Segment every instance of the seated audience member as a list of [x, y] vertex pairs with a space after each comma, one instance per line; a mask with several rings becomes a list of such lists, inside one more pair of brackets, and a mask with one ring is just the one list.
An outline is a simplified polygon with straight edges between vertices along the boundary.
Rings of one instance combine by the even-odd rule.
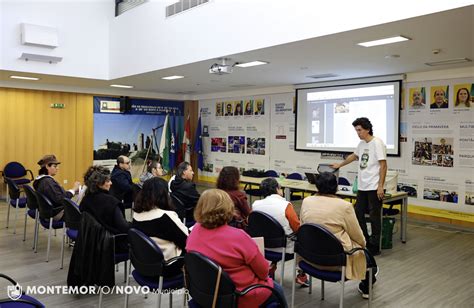
[[[266, 178], [261, 182], [260, 189], [264, 198], [264, 199], [254, 201], [252, 208], [253, 211], [258, 211], [263, 212], [271, 216], [278, 221], [285, 231], [286, 234], [289, 235], [297, 231], [300, 226], [300, 222], [292, 204], [283, 197], [283, 191], [279, 184], [275, 178]], [[307, 283], [307, 276], [299, 269], [296, 282], [305, 287]], [[294, 242], [288, 239], [286, 253], [294, 253]], [[267, 250], [279, 252], [284, 251], [280, 248], [268, 248]], [[277, 264], [272, 264], [275, 269]]]
[[121, 155], [116, 160], [117, 163], [114, 167], [112, 171], [111, 178], [112, 183], [111, 194], [124, 203], [125, 205], [121, 205], [122, 212], [124, 212], [124, 208], [129, 208], [133, 200], [132, 179], [130, 171], [131, 165], [131, 160], [127, 156]]
[[71, 198], [79, 191], [80, 183], [75, 181], [73, 188], [67, 191], [64, 190], [54, 178], [58, 171], [60, 162], [56, 159], [55, 155], [45, 155], [42, 159], [38, 161], [38, 165], [40, 165], [39, 176], [34, 180], [33, 186], [35, 190], [46, 196], [53, 204], [53, 220], [57, 221], [62, 219], [64, 212], [62, 202], [63, 198]]
[[[366, 247], [366, 242], [362, 231], [360, 227], [352, 204], [336, 196], [338, 186], [336, 177], [333, 173], [323, 172], [317, 178], [315, 183], [318, 190], [318, 195], [308, 197], [303, 200], [300, 216], [302, 224], [308, 223], [312, 223], [320, 225], [324, 227], [336, 236], [340, 241], [345, 251], [349, 251], [354, 248], [362, 247]], [[352, 255], [347, 257], [346, 277], [349, 279], [358, 279], [362, 280], [358, 289], [364, 298], [368, 298], [368, 272], [366, 273], [366, 267], [376, 267], [375, 259], [368, 252], [359, 251]], [[374, 270], [373, 284], [376, 281]], [[332, 268], [323, 268], [330, 270]]]
[[[192, 181], [194, 173], [191, 165], [187, 162], [183, 162], [178, 165], [177, 169], [177, 173], [174, 179], [170, 180], [170, 184], [169, 186], [172, 194], [176, 197], [183, 202], [186, 208], [194, 208], [199, 200], [200, 194], [196, 189], [196, 185]], [[192, 213], [189, 213], [187, 219], [188, 221], [192, 221], [193, 217]], [[177, 209], [179, 214], [181, 209]]]
[[152, 160], [149, 160], [147, 164], [147, 168], [146, 172], [141, 175], [139, 179], [140, 181], [138, 184], [138, 186], [142, 187], [144, 182], [149, 179], [154, 177], [163, 176], [163, 169], [161, 165], [161, 164], [156, 161]]
[[[157, 177], [153, 177], [145, 182], [134, 203], [133, 221], [132, 226], [149, 236], [155, 241], [162, 251], [165, 260], [184, 254], [186, 244], [186, 240], [189, 232], [176, 213], [169, 197], [167, 182], [161, 178]], [[181, 268], [177, 268], [172, 270], [170, 269], [166, 276], [173, 276], [181, 273]]]
[[[109, 193], [112, 183], [110, 177], [110, 171], [106, 168], [102, 166], [90, 166], [84, 176], [84, 181], [87, 187], [85, 194], [80, 205], [81, 211], [90, 213], [100, 224], [113, 234], [123, 234], [128, 232], [130, 225], [125, 219], [121, 210], [121, 202]], [[128, 251], [127, 243], [120, 243], [115, 246], [122, 251]]]
[[247, 201], [247, 197], [245, 193], [239, 190], [240, 181], [240, 176], [239, 172], [237, 168], [232, 166], [225, 166], [220, 172], [217, 181], [216, 187], [225, 191], [228, 193], [234, 204], [234, 216], [232, 220], [229, 225], [239, 228], [246, 229], [248, 216], [251, 210]]
[[[204, 192], [197, 205], [194, 214], [197, 223], [190, 234], [187, 241], [186, 250], [199, 252], [218, 263], [229, 276], [236, 286], [237, 290], [241, 290], [253, 284], [261, 284], [274, 287], [284, 299], [284, 293], [282, 287], [268, 277], [268, 263], [260, 252], [254, 240], [242, 230], [231, 227], [227, 224], [233, 219], [234, 205], [228, 194], [224, 191], [219, 189], [209, 189]], [[268, 289], [258, 288], [251, 291], [239, 299], [238, 307], [254, 307], [263, 306], [274, 300], [274, 297]]]

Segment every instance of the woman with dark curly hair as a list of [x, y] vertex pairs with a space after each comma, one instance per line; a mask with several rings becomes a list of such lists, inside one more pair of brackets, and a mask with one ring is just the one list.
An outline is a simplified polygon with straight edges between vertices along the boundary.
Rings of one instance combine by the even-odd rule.
[[239, 172], [237, 168], [232, 166], [225, 166], [221, 171], [218, 177], [216, 187], [225, 191], [228, 193], [234, 204], [234, 213], [232, 221], [228, 224], [238, 228], [245, 229], [247, 225], [247, 220], [251, 210], [248, 204], [247, 197], [245, 193], [239, 190], [240, 180], [240, 176]]
[[[165, 261], [172, 258], [183, 254], [185, 249], [188, 230], [179, 218], [170, 199], [168, 192], [168, 185], [166, 181], [158, 177], [154, 177], [145, 181], [142, 189], [137, 196], [133, 209], [134, 209], [132, 227], [140, 230], [154, 240], [162, 250]], [[179, 274], [181, 268], [177, 268], [175, 274]]]
[[84, 182], [87, 187], [85, 195], [80, 204], [80, 209], [91, 214], [97, 221], [113, 234], [127, 233], [130, 227], [129, 223], [125, 219], [120, 208], [121, 202], [109, 193], [110, 188], [112, 184], [110, 176], [110, 171], [106, 168], [102, 166], [90, 166], [84, 176]]
[[[202, 194], [194, 211], [194, 216], [197, 223], [188, 238], [186, 247], [187, 251], [196, 251], [217, 262], [230, 277], [239, 291], [253, 284], [261, 284], [272, 287], [284, 298], [283, 289], [268, 276], [269, 270], [268, 263], [260, 252], [254, 240], [244, 231], [229, 226], [228, 222], [232, 219], [234, 210], [233, 202], [225, 191], [218, 189], [208, 189]], [[269, 289], [258, 288], [251, 291], [239, 299], [238, 307], [253, 307], [264, 306], [275, 299]]]

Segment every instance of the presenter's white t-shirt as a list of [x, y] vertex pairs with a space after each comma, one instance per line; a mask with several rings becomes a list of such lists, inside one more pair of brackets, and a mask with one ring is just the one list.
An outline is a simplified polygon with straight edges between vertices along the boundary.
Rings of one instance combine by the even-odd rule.
[[377, 190], [378, 186], [379, 178], [380, 165], [379, 161], [386, 160], [386, 147], [382, 140], [376, 137], [372, 137], [374, 138], [369, 142], [361, 140], [356, 149], [355, 154], [357, 155], [359, 167], [358, 168], [358, 190], [364, 191]]

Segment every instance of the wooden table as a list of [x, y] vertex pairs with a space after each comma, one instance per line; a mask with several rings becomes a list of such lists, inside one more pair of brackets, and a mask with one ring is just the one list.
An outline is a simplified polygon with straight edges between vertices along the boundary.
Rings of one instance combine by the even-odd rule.
[[[383, 201], [385, 203], [395, 201], [401, 201], [400, 217], [401, 225], [400, 240], [401, 238], [402, 243], [406, 243], [407, 233], [407, 218], [408, 196], [407, 192], [397, 192], [386, 196]], [[288, 201], [290, 197], [290, 189], [303, 192], [309, 192], [313, 193], [317, 192], [316, 186], [306, 181], [289, 179], [285, 179], [275, 178], [283, 189], [284, 187], [285, 196]], [[348, 186], [340, 186], [337, 195], [345, 198], [349, 198], [353, 199], [356, 198], [356, 194], [352, 193], [352, 187]], [[261, 181], [266, 178], [258, 178], [245, 176], [241, 176], [240, 181], [241, 183], [246, 184], [260, 185]], [[348, 187], [348, 191], [340, 190], [344, 187]]]

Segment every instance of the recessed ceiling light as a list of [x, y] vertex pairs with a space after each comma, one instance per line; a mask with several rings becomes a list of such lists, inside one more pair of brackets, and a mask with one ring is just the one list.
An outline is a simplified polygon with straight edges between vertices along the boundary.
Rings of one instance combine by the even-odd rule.
[[34, 77], [20, 76], [16, 76], [12, 75], [11, 77], [10, 75], [10, 78], [15, 79], [27, 80], [31, 80], [35, 81], [40, 80], [40, 78]]
[[463, 63], [467, 62], [471, 62], [473, 60], [466, 58], [452, 58], [454, 59], [449, 59], [440, 61], [430, 62], [425, 63], [425, 65], [431, 66], [435, 66], [446, 65]]
[[240, 68], [245, 68], [255, 66], [269, 64], [269, 62], [261, 61], [251, 61], [253, 62], [239, 63], [234, 66], [242, 67]]
[[127, 85], [113, 84], [111, 85], [110, 86], [110, 87], [123, 88], [134, 88], [134, 86]]
[[172, 80], [184, 78], [184, 76], [173, 75], [173, 76], [162, 77], [161, 79], [168, 80]]
[[382, 45], [395, 43], [405, 41], [410, 40], [412, 39], [402, 36], [394, 36], [396, 37], [391, 37], [382, 39], [364, 42], [363, 42], [356, 44], [365, 47], [370, 47]]
[[385, 55], [384, 57], [385, 59], [389, 59], [400, 58], [400, 55], [396, 54], [391, 54], [393, 55]]
[[330, 73], [326, 73], [324, 74], [320, 74], [308, 76], [305, 77], [315, 79], [327, 78], [331, 78], [339, 76], [336, 74]]

